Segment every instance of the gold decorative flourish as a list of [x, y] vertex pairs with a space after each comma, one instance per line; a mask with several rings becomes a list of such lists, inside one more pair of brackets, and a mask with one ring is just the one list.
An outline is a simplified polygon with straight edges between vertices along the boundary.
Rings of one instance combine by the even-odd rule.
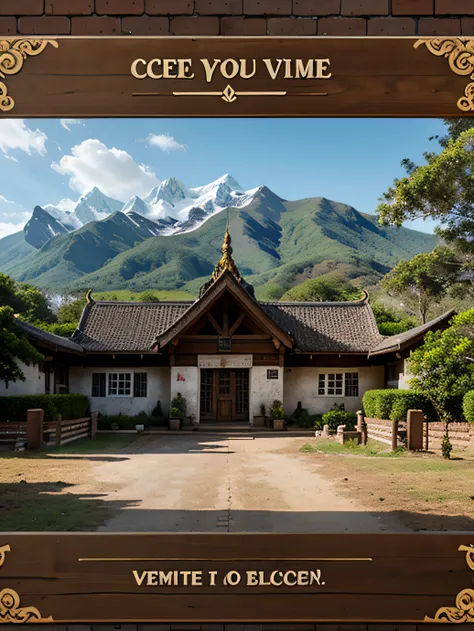
[[27, 623], [52, 622], [53, 620], [52, 616], [44, 619], [38, 609], [34, 607], [20, 607], [20, 598], [17, 592], [11, 589], [3, 589], [0, 593], [0, 623]]
[[[0, 78], [5, 79], [10, 75], [14, 75], [20, 72], [27, 57], [40, 55], [49, 43], [58, 49], [58, 42], [53, 39], [30, 39], [22, 38], [18, 39], [0, 40]], [[15, 102], [13, 98], [8, 95], [8, 90], [6, 84], [0, 81], [0, 111], [7, 112], [13, 109]]]
[[[439, 57], [444, 57], [448, 59], [450, 69], [456, 74], [462, 76], [470, 75], [470, 78], [474, 80], [474, 39], [470, 38], [434, 38], [432, 39], [420, 39], [413, 46], [417, 48], [422, 45], [426, 45], [427, 49], [433, 54]], [[464, 96], [459, 99], [457, 103], [459, 109], [465, 112], [474, 111], [474, 83], [471, 83], [466, 86]]]
[[[7, 588], [0, 591], [0, 623], [34, 623], [53, 622], [52, 615], [44, 619], [38, 609], [34, 607], [20, 607], [20, 597], [18, 593], [12, 589]], [[9, 545], [0, 546], [0, 567], [5, 563], [6, 557], [6, 553], [12, 551]]]
[[10, 552], [11, 550], [10, 546], [9, 545], [5, 545], [5, 546], [0, 547], [0, 567], [3, 565], [6, 559], [6, 552]]
[[[462, 623], [470, 623], [474, 622], [474, 590], [467, 588], [458, 593], [456, 597], [455, 606], [439, 608], [433, 618], [425, 616], [424, 622], [439, 622]], [[474, 571], [474, 545], [467, 546], [461, 545], [457, 550], [466, 552], [466, 562], [470, 569]]]
[[229, 85], [222, 91], [192, 92], [173, 92], [173, 96], [218, 96], [227, 103], [232, 103], [236, 101], [237, 97], [244, 96], [286, 96], [288, 91], [237, 91]]
[[226, 270], [232, 273], [237, 280], [241, 281], [241, 276], [236, 264], [232, 256], [233, 250], [231, 246], [231, 237], [228, 228], [226, 228], [222, 249], [223, 254], [219, 262], [218, 262], [212, 275], [212, 279], [215, 280], [219, 277], [222, 272]]

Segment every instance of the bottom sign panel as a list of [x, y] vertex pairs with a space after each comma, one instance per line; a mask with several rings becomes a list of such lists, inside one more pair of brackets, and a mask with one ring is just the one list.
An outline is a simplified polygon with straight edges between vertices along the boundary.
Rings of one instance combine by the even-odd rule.
[[0, 622], [92, 623], [109, 622], [307, 622], [474, 622], [474, 535], [382, 534], [349, 535], [211, 534], [5, 534], [0, 534]]

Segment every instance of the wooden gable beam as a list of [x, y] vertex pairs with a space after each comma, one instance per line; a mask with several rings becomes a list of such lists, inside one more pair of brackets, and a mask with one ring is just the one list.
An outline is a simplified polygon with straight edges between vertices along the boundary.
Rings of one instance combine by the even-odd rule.
[[242, 312], [236, 320], [232, 326], [229, 331], [229, 335], [232, 336], [233, 334], [239, 327], [242, 323], [245, 317], [245, 313]]
[[212, 313], [208, 311], [207, 316], [212, 325], [216, 331], [220, 336], [224, 336], [224, 332], [223, 330], [212, 315]]

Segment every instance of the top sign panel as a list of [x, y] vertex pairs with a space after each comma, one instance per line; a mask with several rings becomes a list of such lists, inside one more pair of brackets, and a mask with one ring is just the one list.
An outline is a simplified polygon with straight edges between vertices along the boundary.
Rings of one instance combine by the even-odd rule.
[[474, 39], [467, 38], [189, 38], [46, 38], [0, 39], [0, 117], [60, 117], [259, 116], [265, 117], [286, 116], [327, 117], [340, 116], [458, 116], [474, 114]]

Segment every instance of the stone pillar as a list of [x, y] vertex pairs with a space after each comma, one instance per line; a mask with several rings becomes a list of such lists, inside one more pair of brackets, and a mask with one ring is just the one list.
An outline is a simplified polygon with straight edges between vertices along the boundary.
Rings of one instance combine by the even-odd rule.
[[423, 429], [424, 415], [422, 410], [409, 410], [407, 416], [407, 446], [408, 450], [423, 450]]
[[27, 450], [38, 450], [41, 448], [43, 441], [43, 433], [44, 411], [41, 409], [29, 409], [27, 412]]
[[[200, 374], [198, 366], [172, 366], [170, 370], [170, 410], [172, 406], [172, 401], [179, 391], [186, 400], [186, 417], [192, 416], [194, 423], [199, 424], [200, 420], [199, 415], [200, 376]], [[188, 418], [183, 420], [183, 425], [189, 425]]]

